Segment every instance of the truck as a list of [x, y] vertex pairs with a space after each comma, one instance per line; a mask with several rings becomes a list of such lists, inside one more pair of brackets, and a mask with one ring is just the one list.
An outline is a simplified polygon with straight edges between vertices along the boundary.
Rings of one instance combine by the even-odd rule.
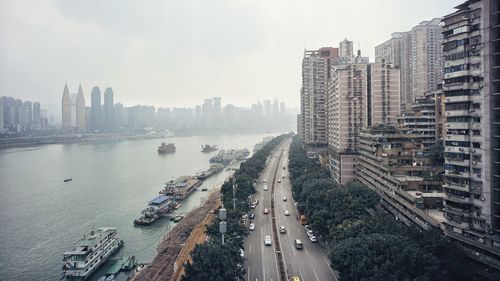
[[300, 215], [300, 221], [301, 225], [304, 225], [308, 224], [307, 221], [306, 217], [304, 216], [306, 215]]

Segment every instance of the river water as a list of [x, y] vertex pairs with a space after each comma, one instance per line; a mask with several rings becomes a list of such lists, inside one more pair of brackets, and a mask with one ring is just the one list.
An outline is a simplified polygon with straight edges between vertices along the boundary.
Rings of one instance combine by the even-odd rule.
[[[119, 235], [125, 244], [116, 256], [135, 256], [139, 262], [150, 262], [156, 253], [156, 246], [165, 233], [172, 227], [173, 223], [163, 219], [148, 227], [134, 227], [132, 221], [138, 217], [148, 201], [156, 196], [166, 181], [185, 175], [191, 175], [210, 166], [207, 160], [218, 152], [201, 153], [201, 144], [216, 144], [223, 148], [247, 148], [252, 152], [254, 144], [261, 141], [263, 137], [276, 134], [253, 133], [204, 136], [176, 137], [164, 139], [154, 139], [85, 144], [50, 145], [32, 148], [0, 150], [0, 280], [59, 280], [63, 252], [73, 249], [75, 241], [93, 227], [110, 226], [116, 227]], [[177, 212], [184, 213], [201, 205], [209, 193], [198, 190], [188, 197]], [[204, 182], [202, 186], [212, 190], [221, 184], [230, 172], [224, 171]], [[158, 155], [155, 148], [163, 141], [175, 143], [177, 149], [174, 154]], [[95, 281], [105, 268], [89, 279]], [[117, 280], [125, 280], [126, 276], [122, 273]], [[73, 178], [71, 182], [62, 182], [67, 178]]]

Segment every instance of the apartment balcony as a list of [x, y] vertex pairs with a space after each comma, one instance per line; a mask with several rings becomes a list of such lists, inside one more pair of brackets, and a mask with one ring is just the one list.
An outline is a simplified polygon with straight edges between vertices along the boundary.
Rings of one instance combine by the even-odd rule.
[[474, 110], [466, 109], [461, 109], [459, 110], [447, 110], [445, 111], [445, 115], [446, 117], [459, 116], [467, 116], [472, 115], [473, 111]]
[[448, 164], [464, 166], [469, 166], [470, 162], [469, 161], [471, 160], [467, 159], [462, 159], [454, 158], [456, 159], [450, 158], [445, 158], [446, 163]]
[[459, 95], [461, 96], [457, 96], [445, 97], [445, 103], [450, 103], [467, 102], [471, 102], [471, 96], [469, 95]]
[[458, 71], [447, 73], [444, 74], [444, 79], [454, 78], [459, 77], [465, 76], [469, 76], [471, 75], [470, 70], [466, 70], [468, 69], [464, 70]]
[[449, 146], [445, 146], [445, 151], [448, 152], [462, 153], [469, 154], [471, 152], [471, 148], [467, 147], [463, 147]]
[[448, 193], [447, 192], [444, 198], [445, 200], [454, 202], [462, 204], [472, 204], [473, 199], [472, 199], [469, 197], [455, 195]]
[[443, 85], [443, 90], [446, 91], [450, 91], [468, 89], [474, 89], [475, 83], [471, 83], [459, 82], [458, 83], [454, 83], [446, 84]]
[[468, 172], [459, 172], [455, 171], [445, 170], [445, 175], [447, 176], [451, 176], [453, 177], [467, 179], [471, 177], [471, 174]]
[[[446, 205], [445, 205], [443, 209], [443, 212], [452, 214], [453, 215], [457, 215], [463, 217], [470, 217], [469, 211], [467, 210], [462, 209], [453, 207]], [[468, 227], [468, 223], [467, 224], [466, 222], [465, 227]], [[445, 202], [447, 198], [445, 196]]]
[[445, 128], [450, 129], [470, 129], [471, 127], [471, 123], [467, 122], [446, 122], [445, 124]]
[[447, 134], [446, 136], [446, 140], [451, 141], [470, 141], [471, 139], [472, 138], [468, 135], [463, 135]]

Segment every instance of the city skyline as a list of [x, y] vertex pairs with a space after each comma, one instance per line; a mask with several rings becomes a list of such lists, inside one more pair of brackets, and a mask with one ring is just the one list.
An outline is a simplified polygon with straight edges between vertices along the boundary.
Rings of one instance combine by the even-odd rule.
[[[360, 49], [374, 61], [373, 47], [385, 41], [390, 32], [408, 30], [423, 19], [428, 19], [449, 13], [461, 1], [429, 1], [403, 4], [396, 0], [385, 4], [384, 13], [394, 17], [381, 17], [375, 13], [365, 12], [375, 9], [377, 5], [368, 0], [350, 4], [319, 1], [314, 6], [324, 6], [321, 10], [310, 13], [311, 5], [295, 2], [266, 3], [262, 2], [224, 4], [220, 2], [209, 4], [194, 1], [189, 9], [182, 3], [170, 3], [156, 2], [138, 7], [124, 1], [119, 5], [98, 3], [70, 4], [58, 1], [38, 1], [34, 3], [21, 1], [2, 1], [0, 12], [0, 26], [9, 28], [0, 28], [0, 40], [7, 43], [0, 51], [0, 57], [4, 63], [0, 67], [0, 91], [31, 100], [40, 100], [50, 111], [60, 98], [60, 86], [65, 79], [70, 84], [84, 84], [113, 85], [115, 92], [121, 93], [123, 105], [150, 104], [160, 107], [184, 107], [207, 96], [222, 96], [230, 104], [249, 104], [255, 100], [273, 96], [293, 107], [300, 105], [296, 93], [300, 91], [300, 85], [295, 78], [301, 73], [295, 62], [304, 49], [314, 49], [334, 44], [348, 36], [353, 41], [353, 50]], [[369, 25], [345, 25], [351, 13], [375, 24]], [[317, 23], [316, 19], [321, 19], [322, 28], [310, 32]], [[332, 16], [328, 11], [340, 9], [346, 12]], [[50, 42], [39, 35], [51, 33]], [[27, 75], [32, 78], [31, 83], [22, 83]], [[91, 48], [83, 48], [89, 42], [93, 42]], [[215, 30], [219, 30], [211, 37], [206, 36]], [[236, 34], [246, 34], [241, 39]], [[121, 13], [113, 13], [119, 7]], [[280, 11], [283, 4], [288, 8]], [[25, 13], [26, 9], [37, 12]], [[34, 25], [29, 23], [44, 22]], [[72, 36], [76, 32], [80, 36]]]

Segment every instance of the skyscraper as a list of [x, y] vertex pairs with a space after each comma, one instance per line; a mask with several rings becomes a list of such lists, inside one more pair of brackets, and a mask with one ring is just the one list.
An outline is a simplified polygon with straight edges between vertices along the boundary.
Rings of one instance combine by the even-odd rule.
[[80, 83], [78, 90], [76, 100], [76, 107], [75, 105], [76, 111], [76, 128], [78, 132], [85, 132], [86, 130], [86, 116], [85, 101], [84, 94]]
[[276, 97], [273, 101], [272, 108], [272, 114], [275, 115], [279, 115], [279, 101]]
[[272, 111], [272, 107], [271, 100], [266, 99], [264, 100], [263, 101], [263, 114], [266, 115], [271, 115]]
[[104, 125], [106, 129], [111, 130], [114, 128], [114, 100], [112, 88], [109, 87], [105, 89], [104, 95]]
[[284, 102], [280, 102], [280, 114], [284, 115], [286, 113], [285, 110], [285, 104]]
[[32, 103], [29, 101], [25, 101], [23, 104], [23, 119], [22, 126], [23, 124], [23, 129], [29, 129], [30, 126], [32, 122]]
[[63, 92], [62, 101], [62, 127], [63, 131], [72, 131], [71, 118], [71, 101], [69, 92], [67, 84], [65, 84]]
[[[41, 113], [40, 103], [38, 102], [33, 102], [33, 123], [38, 124], [40, 123]], [[38, 125], [37, 126], [38, 128]]]
[[367, 126], [368, 106], [368, 86], [367, 71], [368, 65], [365, 63], [352, 63], [333, 67], [331, 71], [331, 80], [329, 84], [329, 109], [328, 107], [329, 125], [329, 146], [334, 153], [331, 153], [329, 167], [334, 181], [340, 184], [346, 184], [354, 179], [355, 161], [359, 134], [362, 128]]
[[391, 39], [375, 47], [375, 61], [388, 63], [400, 68], [401, 92], [401, 104], [403, 109], [410, 110], [412, 105], [416, 99], [425, 97], [425, 94], [437, 90], [437, 85], [442, 79], [442, 70], [443, 64], [441, 46], [442, 38], [441, 33], [440, 19], [436, 18], [431, 20], [422, 22], [417, 25], [407, 32], [396, 32], [391, 34]]
[[95, 131], [96, 130], [101, 130], [102, 128], [102, 118], [101, 97], [101, 93], [100, 88], [96, 86], [92, 88], [91, 95], [91, 129]]
[[330, 77], [330, 69], [335, 59], [338, 59], [338, 48], [325, 47], [318, 50], [305, 50], [302, 65], [302, 81], [301, 96], [302, 140], [306, 145], [326, 147], [328, 140], [328, 84]]

